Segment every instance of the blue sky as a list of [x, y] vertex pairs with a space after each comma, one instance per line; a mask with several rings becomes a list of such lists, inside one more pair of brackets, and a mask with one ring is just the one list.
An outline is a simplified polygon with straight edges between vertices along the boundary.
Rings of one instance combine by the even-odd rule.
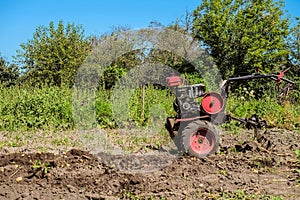
[[[178, 18], [184, 15], [186, 10], [192, 11], [200, 4], [200, 0], [121, 0], [44, 0], [0, 0], [0, 53], [6, 60], [11, 61], [13, 56], [16, 55], [16, 50], [20, 48], [20, 43], [26, 43], [27, 39], [31, 39], [36, 27], [42, 25], [48, 26], [50, 21], [57, 23], [60, 19], [66, 23], [71, 22], [82, 25], [85, 31], [86, 35], [98, 35], [110, 31], [112, 26], [117, 26], [126, 25], [133, 29], [144, 28], [148, 26], [150, 22], [155, 20], [166, 25]], [[300, 16], [300, 0], [286, 0], [286, 10], [293, 16]]]

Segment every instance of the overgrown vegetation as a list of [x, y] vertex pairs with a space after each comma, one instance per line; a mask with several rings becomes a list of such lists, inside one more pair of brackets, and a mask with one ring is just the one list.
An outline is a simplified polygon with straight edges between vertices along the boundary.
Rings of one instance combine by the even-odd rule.
[[[74, 129], [74, 123], [72, 109], [72, 90], [68, 88], [56, 87], [11, 87], [10, 88], [0, 87], [0, 93], [1, 97], [0, 102], [0, 130], [11, 130], [9, 131], [42, 129], [46, 130], [55, 129]], [[232, 95], [228, 100], [227, 105], [227, 111], [231, 113], [235, 116], [242, 117], [256, 113], [263, 119], [267, 119], [269, 126], [288, 129], [292, 130], [299, 129], [300, 115], [300, 107], [298, 102], [294, 103], [286, 101], [281, 104], [275, 99], [268, 96], [258, 100], [253, 97], [246, 98], [243, 96]], [[164, 123], [166, 116], [172, 116], [175, 114], [173, 108], [173, 101], [175, 97], [169, 90], [160, 90], [153, 87], [151, 87], [137, 89], [130, 99], [128, 107], [130, 111], [127, 116], [131, 125], [139, 127], [144, 126], [155, 126], [155, 123]], [[112, 110], [113, 104], [111, 100], [111, 93], [105, 90], [96, 92], [95, 106], [96, 118], [99, 125], [103, 128], [117, 128], [118, 124]]]
[[284, 199], [278, 196], [272, 195], [267, 195], [251, 194], [247, 194], [246, 192], [239, 190], [237, 191], [232, 193], [228, 193], [224, 192], [218, 197], [212, 199], [229, 200], [250, 200], [254, 199], [259, 200], [280, 200]]
[[[172, 107], [174, 96], [167, 89], [146, 83], [136, 88], [127, 104], [118, 103], [127, 108], [121, 111], [125, 117], [120, 120], [114, 111], [114, 104], [115, 96], [112, 95], [117, 82], [131, 70], [137, 66], [149, 63], [159, 63], [170, 67], [181, 74], [186, 76], [190, 83], [198, 83], [203, 82], [210, 85], [209, 80], [204, 80], [194, 66], [185, 59], [173, 52], [157, 48], [147, 49], [142, 46], [146, 39], [140, 41], [134, 40], [128, 34], [129, 29], [122, 27], [116, 28], [109, 34], [105, 34], [99, 37], [85, 37], [83, 28], [72, 23], [65, 24], [61, 21], [55, 26], [54, 22], [50, 22], [49, 27], [40, 26], [36, 29], [33, 38], [22, 44], [15, 61], [11, 64], [1, 57], [0, 64], [0, 130], [14, 131], [18, 130], [51, 129], [74, 129], [76, 124], [73, 117], [72, 103], [72, 90], [78, 69], [86, 58], [97, 61], [97, 57], [87, 57], [93, 48], [97, 48], [101, 44], [108, 48], [114, 41], [121, 49], [126, 47], [127, 51], [110, 62], [98, 80], [99, 84], [95, 92], [95, 104], [87, 108], [96, 112], [96, 120], [99, 126], [112, 129], [124, 125], [150, 127], [154, 124], [163, 122], [166, 116], [175, 114]], [[300, 22], [297, 18], [294, 27], [289, 27], [292, 21], [285, 17], [283, 9], [284, 2], [280, 0], [249, 1], [217, 0], [204, 0], [195, 10], [193, 14], [187, 14], [183, 20], [164, 26], [158, 23], [152, 23], [151, 27], [165, 28], [179, 32], [183, 34], [189, 33], [202, 44], [204, 49], [212, 58], [223, 79], [233, 76], [238, 76], [254, 73], [259, 69], [262, 73], [277, 72], [290, 66], [287, 76], [296, 82], [296, 90], [289, 96], [293, 98], [277, 100], [274, 87], [263, 80], [259, 81], [244, 82], [233, 85], [232, 94], [228, 101], [227, 111], [236, 116], [242, 117], [255, 113], [268, 121], [270, 125], [278, 128], [299, 129], [300, 114], [299, 93], [300, 74], [299, 61]], [[176, 42], [174, 38], [166, 38], [168, 43]], [[87, 107], [83, 106], [80, 112], [84, 113]], [[153, 41], [154, 48], [158, 41]], [[204, 68], [211, 68], [202, 63]], [[115, 53], [120, 49], [112, 49]], [[150, 34], [145, 30], [144, 35]], [[134, 48], [141, 45], [140, 49]], [[105, 55], [105, 50], [100, 53]], [[122, 99], [122, 93], [118, 98]], [[83, 116], [87, 118], [94, 116]], [[85, 103], [84, 98], [81, 103]]]
[[73, 127], [71, 94], [71, 90], [67, 88], [55, 87], [46, 87], [48, 86], [40, 87], [21, 87], [17, 86], [8, 88], [1, 87], [0, 90], [1, 97], [0, 102], [0, 130], [20, 130], [47, 129], [56, 128], [65, 129]]
[[275, 98], [266, 97], [258, 100], [254, 98], [244, 99], [243, 96], [233, 96], [228, 99], [227, 105], [227, 111], [231, 113], [234, 117], [235, 116], [243, 118], [248, 116], [249, 118], [253, 114], [257, 114], [261, 120], [265, 119], [270, 127], [273, 127], [292, 130], [299, 129], [300, 125], [300, 108], [299, 104], [293, 104], [288, 101], [284, 102], [281, 105]]
[[[210, 199], [217, 200], [254, 200], [252, 199], [259, 200], [284, 200], [281, 197], [273, 195], [266, 195], [252, 194], [248, 194], [243, 191], [239, 190], [239, 191], [228, 193], [230, 192], [224, 192], [220, 194], [211, 194], [208, 198]], [[161, 196], [162, 197], [157, 197], [155, 198], [151, 196], [150, 197], [146, 197], [137, 195], [130, 191], [124, 191], [123, 195], [122, 193], [122, 198], [126, 198], [140, 200], [147, 200], [158, 199], [158, 198], [162, 200], [166, 199], [165, 197]], [[201, 197], [204, 198], [206, 197]]]
[[36, 85], [41, 85], [45, 84], [50, 85], [68, 87], [72, 87], [79, 67], [83, 62], [88, 54], [91, 50], [91, 43], [89, 38], [85, 37], [82, 26], [77, 26], [73, 23], [65, 24], [60, 20], [56, 28], [54, 22], [49, 22], [49, 27], [41, 26], [37, 27], [32, 39], [28, 40], [27, 43], [21, 44], [21, 50], [18, 50], [18, 55], [16, 56], [16, 60], [20, 67], [23, 74], [20, 78], [20, 82], [23, 84]]

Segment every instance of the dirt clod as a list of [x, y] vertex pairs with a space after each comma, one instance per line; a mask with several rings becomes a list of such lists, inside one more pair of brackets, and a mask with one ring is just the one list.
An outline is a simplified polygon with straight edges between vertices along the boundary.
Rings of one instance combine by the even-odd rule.
[[[222, 145], [218, 153], [202, 159], [186, 156], [181, 156], [174, 159], [167, 159], [163, 162], [155, 157], [155, 148], [149, 160], [141, 154], [128, 156], [112, 155], [108, 153], [100, 153], [93, 155], [86, 151], [78, 149], [73, 149], [61, 154], [49, 153], [1, 153], [0, 158], [0, 199], [134, 199], [164, 199], [218, 199], [225, 196], [229, 198], [242, 191], [246, 195], [252, 195], [261, 196], [265, 195], [278, 196], [284, 199], [300, 199], [300, 160], [295, 156], [295, 152], [299, 147], [300, 135], [296, 132], [289, 132], [283, 135], [272, 131], [268, 136], [268, 140], [276, 142], [275, 148], [269, 151], [262, 151], [246, 132], [236, 135], [226, 133], [222, 134]], [[144, 170], [132, 173], [131, 169]], [[154, 166], [158, 166], [156, 170], [149, 170]], [[120, 171], [120, 166], [126, 170]], [[120, 165], [115, 165], [117, 160]]]

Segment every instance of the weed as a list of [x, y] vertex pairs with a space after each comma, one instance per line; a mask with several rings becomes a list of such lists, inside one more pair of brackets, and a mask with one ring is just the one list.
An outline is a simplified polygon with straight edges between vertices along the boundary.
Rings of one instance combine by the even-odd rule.
[[237, 147], [233, 147], [232, 149], [231, 147], [231, 151], [234, 153], [237, 153], [238, 152], [236, 148]]
[[7, 141], [0, 141], [0, 148], [5, 147], [3, 146], [7, 146]]
[[296, 179], [296, 183], [300, 186], [300, 179]]
[[297, 149], [293, 152], [295, 152], [296, 158], [300, 159], [300, 150], [298, 149]]
[[25, 143], [22, 137], [19, 133], [15, 132], [17, 133], [11, 133], [7, 135], [7, 137], [6, 142], [4, 139], [3, 144], [3, 145], [11, 147], [19, 147], [24, 145]]
[[219, 197], [215, 199], [222, 200], [249, 200], [253, 199], [262, 200], [282, 200], [282, 198], [278, 196], [266, 195], [265, 195], [247, 194], [247, 193], [241, 190], [238, 190], [234, 192], [225, 192], [221, 193]]
[[37, 170], [37, 171], [41, 170], [42, 172], [42, 176], [43, 176], [48, 173], [50, 169], [50, 165], [39, 160], [35, 160], [35, 162], [33, 166], [33, 168]]
[[152, 200], [157, 199], [161, 200], [165, 200], [168, 199], [163, 196], [159, 196], [158, 198], [153, 197], [152, 195], [148, 197], [147, 197], [143, 195], [138, 195], [133, 192], [124, 190], [122, 194], [122, 199], [126, 199], [141, 200]]
[[36, 88], [28, 87], [22, 87], [14, 86], [16, 87], [4, 88], [0, 88], [0, 94], [2, 98], [0, 100], [0, 130], [8, 130], [12, 131], [19, 130], [31, 130], [38, 129], [59, 128], [63, 127], [64, 128], [72, 127], [72, 113], [71, 90], [67, 88], [49, 87]]
[[224, 175], [225, 177], [228, 173], [228, 171], [227, 170], [220, 170], [220, 174]]
[[[299, 104], [292, 104], [288, 102], [284, 102], [283, 104], [279, 104], [275, 98], [267, 97], [267, 96], [257, 100], [251, 97], [246, 100], [241, 100], [240, 97], [233, 95], [228, 99], [227, 104], [226, 110], [234, 116], [243, 117], [251, 115], [255, 113], [262, 119], [266, 119], [269, 126], [285, 129], [292, 130], [296, 129], [299, 123], [300, 108]], [[223, 127], [230, 130], [233, 129], [231, 122], [229, 125], [224, 125]]]
[[124, 191], [122, 195], [122, 200], [123, 198], [126, 199], [130, 199], [135, 200], [144, 199], [134, 193], [130, 191]]
[[254, 163], [254, 167], [255, 165], [258, 169], [262, 168], [262, 163], [259, 161], [255, 161]]
[[[0, 87], [0, 94], [2, 98], [0, 100], [0, 130], [5, 130], [14, 131], [18, 130], [23, 131], [42, 129], [42, 130], [57, 129], [73, 129], [80, 117], [89, 121], [96, 116], [87, 115], [87, 109], [94, 109], [97, 117], [93, 120], [103, 128], [117, 128], [117, 125], [125, 125], [122, 123], [127, 123], [131, 126], [140, 127], [145, 127], [153, 130], [160, 131], [165, 120], [166, 116], [174, 116], [173, 102], [175, 97], [168, 89], [158, 89], [153, 86], [149, 86], [142, 88], [138, 88], [128, 94], [123, 91], [117, 95], [112, 95], [112, 91], [101, 89], [95, 92], [95, 99], [86, 106], [82, 106], [78, 112], [78, 116], [74, 114], [72, 108], [74, 105], [73, 90], [68, 88], [49, 86], [34, 87], [24, 86], [16, 86], [7, 88]], [[242, 100], [237, 96], [232, 95], [228, 100], [226, 110], [234, 116], [241, 117], [255, 113], [263, 119], [267, 120], [269, 125], [292, 130], [299, 129], [299, 120], [300, 108], [299, 104], [294, 104], [287, 102], [279, 104], [275, 98], [267, 97], [257, 100], [250, 96], [247, 100]], [[240, 132], [236, 122], [231, 122], [222, 126], [234, 133]], [[84, 104], [85, 100], [85, 96], [78, 97], [78, 104]], [[128, 102], [123, 99], [128, 95]], [[17, 143], [12, 145], [18, 145]]]
[[47, 147], [41, 146], [38, 147], [39, 152], [45, 152], [43, 153], [47, 152], [48, 152], [48, 151]]

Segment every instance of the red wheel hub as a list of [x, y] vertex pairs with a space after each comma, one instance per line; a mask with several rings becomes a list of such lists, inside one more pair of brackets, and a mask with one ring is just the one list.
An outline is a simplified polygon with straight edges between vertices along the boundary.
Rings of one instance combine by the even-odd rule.
[[202, 104], [201, 104], [204, 111], [209, 114], [215, 114], [219, 112], [223, 109], [224, 105], [224, 100], [220, 94], [215, 92], [209, 92], [204, 96], [202, 100]]
[[190, 137], [190, 147], [195, 153], [202, 154], [209, 154], [212, 149], [213, 149], [215, 144], [214, 140], [214, 136], [210, 133], [206, 131], [208, 130], [200, 129], [202, 130], [199, 130]]

